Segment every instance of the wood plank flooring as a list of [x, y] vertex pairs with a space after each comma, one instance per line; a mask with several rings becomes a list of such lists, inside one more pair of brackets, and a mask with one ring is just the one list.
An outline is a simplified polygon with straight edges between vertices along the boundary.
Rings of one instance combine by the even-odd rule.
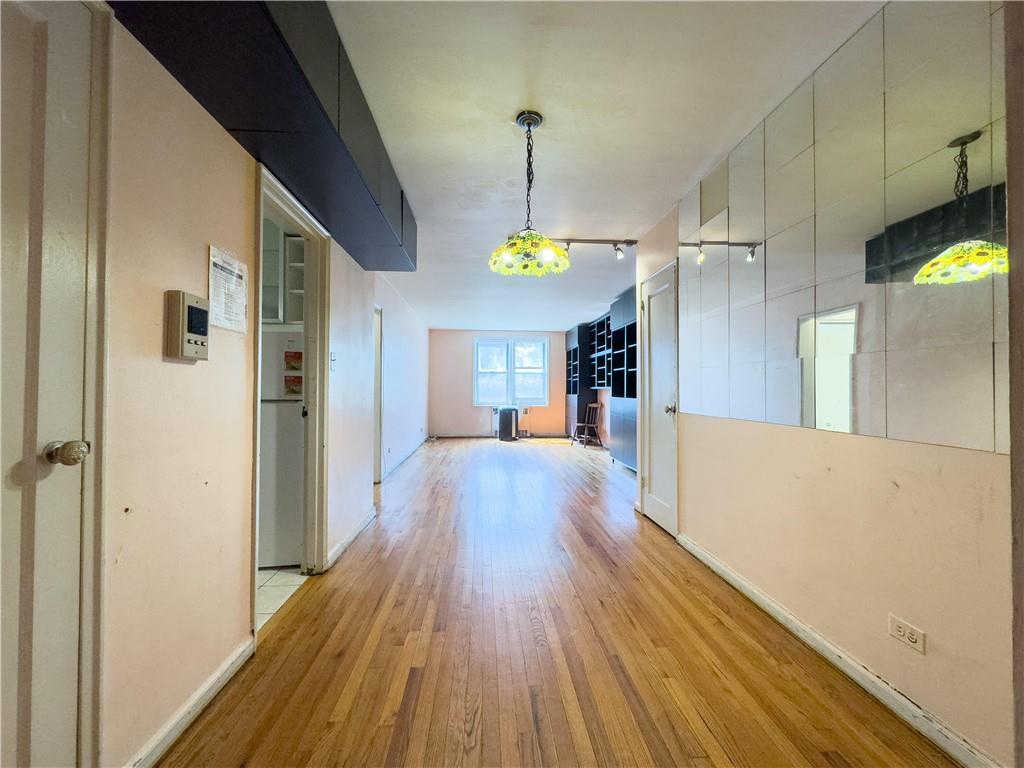
[[327, 574], [313, 579], [271, 620], [258, 651], [165, 756], [164, 766], [577, 766], [949, 766], [950, 760], [679, 547], [668, 535], [632, 511], [635, 476], [611, 464], [607, 453], [555, 441], [445, 440], [425, 445], [382, 484], [378, 516]]

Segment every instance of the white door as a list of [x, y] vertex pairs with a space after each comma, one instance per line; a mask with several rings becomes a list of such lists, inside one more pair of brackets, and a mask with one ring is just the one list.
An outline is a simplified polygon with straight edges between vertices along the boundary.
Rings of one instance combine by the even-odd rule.
[[[0, 765], [67, 766], [78, 764], [80, 577], [86, 452], [93, 437], [87, 432], [85, 407], [94, 379], [87, 386], [86, 329], [92, 308], [87, 303], [89, 264], [90, 118], [94, 13], [85, 4], [0, 2], [2, 37], [2, 466], [2, 739]], [[48, 456], [45, 447], [58, 440]]]
[[642, 511], [651, 519], [674, 536], [678, 534], [677, 499], [677, 453], [676, 420], [677, 398], [677, 320], [676, 271], [674, 263], [642, 283], [641, 292], [644, 326], [644, 356], [646, 364], [644, 373], [643, 484]]

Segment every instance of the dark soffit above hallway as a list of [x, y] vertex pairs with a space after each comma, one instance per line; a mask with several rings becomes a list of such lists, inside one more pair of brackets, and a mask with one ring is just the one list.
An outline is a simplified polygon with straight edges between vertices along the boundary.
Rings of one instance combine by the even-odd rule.
[[[281, 3], [276, 13], [262, 2], [137, 2], [114, 0], [110, 3], [118, 20], [246, 150], [267, 167], [325, 227], [361, 266], [368, 270], [414, 271], [416, 267], [416, 226], [412, 211], [395, 177], [354, 75], [345, 82], [346, 58], [324, 3]], [[321, 39], [325, 28], [334, 40], [316, 48], [329, 68], [334, 66], [335, 80], [349, 86], [351, 100], [338, 88], [338, 100], [326, 107], [310, 83], [308, 55], [301, 64], [285, 37]], [[359, 119], [348, 146], [339, 133], [341, 100], [354, 105], [361, 100], [363, 108], [348, 111]]]

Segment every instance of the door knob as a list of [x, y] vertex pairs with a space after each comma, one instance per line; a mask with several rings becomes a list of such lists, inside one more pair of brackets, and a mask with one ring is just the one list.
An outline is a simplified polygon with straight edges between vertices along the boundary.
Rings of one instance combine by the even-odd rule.
[[69, 466], [82, 464], [90, 452], [90, 446], [88, 442], [77, 440], [69, 441], [53, 441], [44, 446], [43, 455], [50, 464], [59, 464]]
[[675, 414], [677, 409], [675, 405], [666, 405], [663, 411], [667, 414]]

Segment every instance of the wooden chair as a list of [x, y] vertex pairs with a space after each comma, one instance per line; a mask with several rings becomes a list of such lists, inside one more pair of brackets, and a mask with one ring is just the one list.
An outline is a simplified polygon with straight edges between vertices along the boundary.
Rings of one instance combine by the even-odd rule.
[[585, 447], [590, 443], [594, 442], [598, 445], [604, 447], [599, 435], [599, 430], [601, 403], [589, 403], [587, 407], [586, 415], [584, 421], [576, 424], [571, 440], [570, 445], [574, 444], [578, 438]]

